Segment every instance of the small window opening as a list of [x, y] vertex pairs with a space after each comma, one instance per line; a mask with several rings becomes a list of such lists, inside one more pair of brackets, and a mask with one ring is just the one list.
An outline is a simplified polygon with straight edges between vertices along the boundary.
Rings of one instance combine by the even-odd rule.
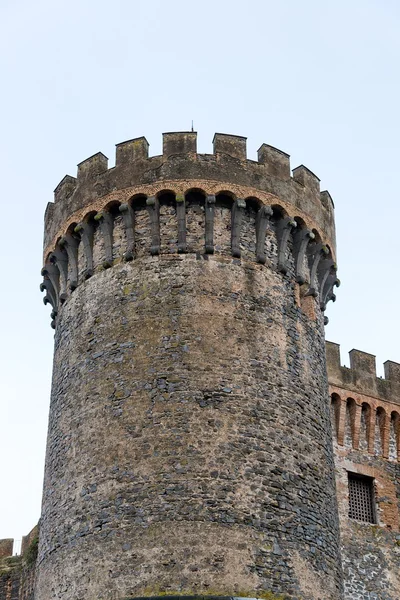
[[376, 523], [375, 502], [374, 482], [373, 478], [349, 472], [348, 473], [349, 497], [349, 517], [358, 521], [370, 523]]

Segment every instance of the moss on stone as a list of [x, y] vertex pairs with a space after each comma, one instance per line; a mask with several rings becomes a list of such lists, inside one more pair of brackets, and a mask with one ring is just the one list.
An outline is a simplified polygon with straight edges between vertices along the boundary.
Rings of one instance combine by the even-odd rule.
[[13, 556], [9, 557], [1, 558], [0, 563], [0, 576], [15, 570], [20, 570], [22, 565], [22, 557], [20, 556]]
[[38, 551], [38, 543], [39, 539], [37, 535], [32, 541], [29, 546], [23, 557], [26, 564], [29, 566], [35, 563], [37, 559]]

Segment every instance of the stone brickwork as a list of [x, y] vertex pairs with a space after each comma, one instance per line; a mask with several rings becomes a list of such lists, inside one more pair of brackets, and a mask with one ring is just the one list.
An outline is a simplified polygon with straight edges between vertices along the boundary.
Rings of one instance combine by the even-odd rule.
[[9, 538], [7, 539], [1, 539], [0, 542], [0, 558], [2, 558], [12, 556], [13, 552], [13, 550], [14, 540]]
[[107, 159], [100, 153], [78, 165], [78, 179], [67, 176], [56, 189], [54, 202], [46, 211], [43, 291], [52, 309], [55, 351], [35, 600], [117, 599], [166, 595], [238, 596], [301, 600], [342, 600], [342, 585], [338, 523], [324, 347], [323, 311], [338, 282], [336, 275], [333, 205], [328, 192], [320, 193], [318, 178], [303, 166], [290, 173], [288, 155], [264, 144], [260, 149], [258, 162], [247, 161], [244, 138], [215, 134], [213, 155], [197, 155], [195, 133], [164, 134], [163, 156], [149, 158], [144, 137], [117, 146], [116, 167], [107, 170]]
[[[342, 554], [346, 600], [397, 600], [400, 596], [400, 543], [399, 520], [400, 485], [400, 365], [389, 361], [385, 362], [385, 379], [376, 377], [375, 357], [357, 350], [350, 351], [351, 368], [341, 367], [340, 362], [339, 345], [327, 342], [327, 360], [331, 399], [332, 425], [335, 452], [336, 474], [341, 534]], [[361, 522], [349, 518], [349, 497], [348, 472], [360, 474], [374, 479], [374, 502], [376, 506], [376, 524]]]
[[0, 600], [34, 600], [35, 571], [37, 551], [37, 547], [38, 525], [27, 535], [23, 537], [23, 541], [21, 549], [21, 554], [13, 556], [14, 539], [0, 540], [0, 548], [2, 552], [0, 555]]

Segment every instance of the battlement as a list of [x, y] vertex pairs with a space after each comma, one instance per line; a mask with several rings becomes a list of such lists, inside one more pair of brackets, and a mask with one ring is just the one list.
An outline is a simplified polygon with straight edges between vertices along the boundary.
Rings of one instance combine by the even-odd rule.
[[[23, 536], [21, 542], [20, 555], [24, 556], [27, 552], [32, 544], [32, 543], [36, 542], [39, 534], [39, 523], [32, 528], [32, 530], [25, 536]], [[6, 538], [4, 539], [0, 539], [0, 559], [11, 557], [15, 554], [15, 540], [12, 538]]]
[[14, 539], [10, 538], [5, 538], [7, 539], [0, 539], [0, 559], [12, 556], [13, 555]]
[[327, 192], [320, 192], [319, 179], [308, 169], [302, 165], [294, 169], [291, 178], [289, 155], [267, 144], [262, 144], [259, 149], [257, 161], [247, 159], [246, 137], [220, 133], [216, 133], [213, 140], [213, 154], [197, 154], [197, 132], [169, 132], [163, 134], [163, 155], [149, 157], [149, 144], [144, 136], [116, 144], [115, 166], [108, 169], [108, 158], [100, 151], [78, 164], [77, 178], [67, 175], [63, 178], [54, 191], [54, 203], [49, 204], [45, 217], [45, 249], [49, 246], [66, 220], [72, 215], [90, 206], [96, 199], [110, 195], [116, 190], [152, 185], [162, 181], [212, 181], [220, 184], [227, 183], [242, 188], [244, 197], [257, 195], [258, 191], [271, 196], [269, 204], [281, 201], [289, 214], [289, 205], [304, 215], [312, 216], [316, 228], [334, 253], [335, 249], [335, 234], [333, 214], [333, 203]]
[[375, 356], [358, 350], [354, 349], [349, 352], [350, 362], [350, 368], [341, 365], [340, 358], [340, 345], [326, 341], [326, 350], [328, 377], [330, 384], [360, 394], [377, 398], [400, 405], [400, 364], [390, 361], [384, 362], [384, 378], [377, 377]]

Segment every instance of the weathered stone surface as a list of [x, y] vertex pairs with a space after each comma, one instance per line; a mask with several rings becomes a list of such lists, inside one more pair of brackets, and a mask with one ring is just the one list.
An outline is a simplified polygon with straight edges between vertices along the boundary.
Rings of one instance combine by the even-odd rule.
[[[350, 356], [351, 368], [340, 367], [339, 345], [327, 342], [328, 371], [332, 406], [332, 427], [335, 453], [336, 477], [340, 522], [343, 572], [344, 571], [345, 600], [397, 600], [400, 596], [400, 542], [399, 519], [400, 479], [400, 399], [396, 392], [399, 382], [397, 364], [388, 361], [385, 365], [386, 379], [376, 377], [375, 356], [352, 349]], [[373, 479], [376, 523], [359, 522], [349, 518], [348, 472], [364, 475]]]
[[[196, 155], [194, 133], [165, 135], [164, 156], [147, 159], [134, 140], [119, 150], [118, 166], [104, 173], [106, 157], [97, 154], [80, 166], [77, 187], [67, 199], [56, 199], [51, 221], [47, 221], [45, 259], [54, 253], [58, 232], [84, 235], [76, 251], [77, 286], [70, 286], [70, 267], [64, 280], [65, 300], [59, 303], [56, 324], [54, 365], [35, 600], [117, 599], [168, 594], [262, 597], [301, 600], [342, 600], [338, 523], [324, 347], [323, 317], [317, 298], [306, 296], [314, 255], [305, 253], [301, 266], [303, 286], [296, 282], [299, 266], [292, 232], [305, 226], [334, 251], [334, 227], [331, 208], [322, 205], [315, 181], [303, 167], [295, 180], [287, 179], [284, 165], [277, 164], [276, 152], [263, 150], [261, 164], [245, 160], [245, 138], [217, 134], [214, 156]], [[262, 233], [257, 234], [258, 213], [267, 206]], [[124, 220], [120, 208], [127, 204], [131, 216]], [[90, 224], [91, 241], [79, 223]], [[266, 169], [270, 154], [275, 168]], [[129, 246], [132, 257], [127, 262], [125, 254]], [[88, 255], [92, 273], [87, 277]]]

